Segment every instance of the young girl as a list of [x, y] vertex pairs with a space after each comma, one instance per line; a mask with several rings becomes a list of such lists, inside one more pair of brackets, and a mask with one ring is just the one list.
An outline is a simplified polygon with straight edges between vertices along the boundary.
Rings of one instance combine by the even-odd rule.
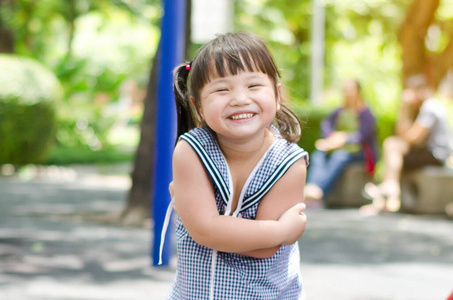
[[300, 137], [300, 126], [296, 116], [282, 102], [278, 70], [264, 42], [255, 35], [248, 33], [232, 33], [219, 36], [201, 48], [192, 62], [176, 67], [174, 84], [178, 113], [178, 134], [180, 138], [175, 148], [173, 158], [173, 183], [171, 188], [177, 214], [176, 242], [178, 258], [176, 275], [169, 295], [169, 299], [301, 299], [303, 295], [300, 273], [298, 239], [305, 231], [306, 217], [302, 212], [306, 205], [302, 204], [308, 158], [307, 153], [294, 144]]

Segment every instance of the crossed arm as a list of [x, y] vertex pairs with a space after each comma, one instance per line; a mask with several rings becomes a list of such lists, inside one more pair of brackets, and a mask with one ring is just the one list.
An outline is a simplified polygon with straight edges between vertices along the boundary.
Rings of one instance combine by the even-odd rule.
[[221, 251], [237, 253], [259, 258], [270, 257], [284, 244], [293, 244], [305, 231], [306, 217], [302, 212], [305, 207], [302, 203], [306, 172], [305, 162], [301, 159], [293, 165], [260, 202], [255, 220], [250, 220], [219, 215], [216, 207], [213, 184], [195, 152], [184, 140], [176, 146], [173, 159], [173, 191], [175, 199], [175, 208], [188, 232], [196, 242], [207, 247]]

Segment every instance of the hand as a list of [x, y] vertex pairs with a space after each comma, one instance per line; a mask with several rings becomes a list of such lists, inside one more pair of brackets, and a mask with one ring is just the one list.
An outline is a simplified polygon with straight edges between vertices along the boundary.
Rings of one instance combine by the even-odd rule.
[[347, 139], [347, 135], [345, 132], [337, 131], [338, 132], [334, 132], [325, 139], [321, 139], [316, 141], [315, 143], [315, 147], [319, 150], [324, 151], [328, 151], [337, 149], [341, 147], [346, 143]]
[[282, 228], [283, 240], [282, 245], [289, 245], [295, 243], [300, 237], [304, 233], [307, 221], [306, 216], [303, 212], [307, 206], [303, 203], [298, 203], [283, 213], [280, 217], [278, 221]]
[[174, 196], [174, 189], [173, 185], [174, 186], [173, 182], [174, 181], [170, 182], [169, 186], [169, 190], [172, 200]]
[[319, 139], [315, 141], [315, 145], [316, 149], [320, 150], [321, 151], [329, 151], [330, 149], [329, 142], [325, 139]]
[[402, 91], [401, 100], [404, 107], [404, 105], [408, 105], [410, 106], [416, 103], [418, 99], [416, 91], [413, 89], [406, 89]]

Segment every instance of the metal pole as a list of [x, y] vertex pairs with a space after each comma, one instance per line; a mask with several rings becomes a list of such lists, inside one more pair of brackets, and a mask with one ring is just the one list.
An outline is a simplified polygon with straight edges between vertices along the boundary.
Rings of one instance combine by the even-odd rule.
[[311, 101], [313, 105], [318, 105], [320, 102], [323, 88], [324, 64], [324, 44], [325, 10], [322, 0], [312, 0], [313, 9], [312, 24], [312, 31], [311, 64]]
[[[169, 195], [168, 186], [172, 179], [172, 155], [176, 137], [176, 110], [172, 84], [173, 80], [172, 75], [172, 70], [183, 61], [185, 30], [184, 31], [185, 22], [186, 0], [163, 0], [164, 15], [162, 19], [161, 34], [161, 48], [159, 62], [159, 72], [157, 90], [156, 125], [155, 148], [156, 146], [154, 160], [155, 164], [154, 175], [154, 192], [152, 196], [154, 201], [154, 208], [152, 214], [154, 222], [154, 229], [152, 249], [153, 266], [158, 266], [159, 256], [159, 248], [161, 241], [161, 233], [167, 208], [171, 200]], [[166, 234], [162, 258], [162, 266], [168, 266], [172, 253], [172, 248], [170, 236], [172, 229], [171, 222]]]

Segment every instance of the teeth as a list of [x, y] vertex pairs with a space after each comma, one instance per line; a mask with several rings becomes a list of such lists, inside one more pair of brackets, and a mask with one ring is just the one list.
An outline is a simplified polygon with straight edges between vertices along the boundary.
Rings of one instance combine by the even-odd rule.
[[252, 113], [247, 113], [245, 114], [233, 115], [231, 118], [231, 119], [236, 120], [249, 118], [253, 117], [254, 114]]

